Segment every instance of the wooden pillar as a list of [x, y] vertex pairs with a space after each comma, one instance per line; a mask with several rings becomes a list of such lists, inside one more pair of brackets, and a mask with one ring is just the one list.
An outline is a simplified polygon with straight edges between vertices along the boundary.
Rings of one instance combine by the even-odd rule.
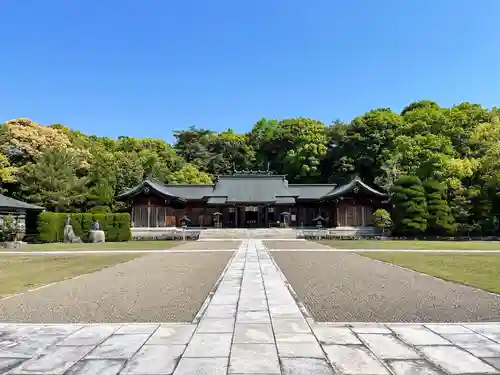
[[300, 227], [300, 206], [297, 202], [295, 205], [295, 214], [296, 219], [295, 223], [296, 227]]
[[148, 198], [147, 214], [147, 226], [149, 229], [150, 225], [150, 222], [151, 200], [149, 199]]

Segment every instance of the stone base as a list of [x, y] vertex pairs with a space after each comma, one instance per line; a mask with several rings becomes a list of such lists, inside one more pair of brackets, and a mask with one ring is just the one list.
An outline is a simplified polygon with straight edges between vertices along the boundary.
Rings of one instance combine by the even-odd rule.
[[101, 230], [91, 230], [89, 239], [91, 243], [105, 243], [105, 232]]
[[0, 242], [0, 248], [9, 249], [19, 248], [21, 246], [22, 242], [18, 241], [8, 241], [4, 242]]
[[82, 240], [79, 238], [81, 237], [76, 236], [73, 229], [71, 225], [66, 225], [64, 229], [64, 243], [82, 243]]

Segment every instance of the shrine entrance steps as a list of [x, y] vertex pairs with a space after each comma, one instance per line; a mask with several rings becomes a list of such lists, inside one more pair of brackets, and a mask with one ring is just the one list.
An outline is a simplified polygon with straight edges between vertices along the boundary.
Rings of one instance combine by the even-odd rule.
[[297, 239], [297, 232], [291, 228], [257, 228], [253, 229], [239, 228], [210, 228], [201, 231], [199, 238], [199, 240], [224, 239]]

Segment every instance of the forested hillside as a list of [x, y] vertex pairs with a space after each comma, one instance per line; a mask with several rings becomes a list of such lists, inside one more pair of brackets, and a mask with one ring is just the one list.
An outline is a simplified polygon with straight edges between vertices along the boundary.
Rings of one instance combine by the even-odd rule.
[[[396, 215], [423, 215], [427, 226], [441, 223], [451, 231], [493, 233], [499, 230], [494, 215], [499, 212], [500, 172], [500, 110], [484, 108], [478, 104], [463, 103], [448, 109], [430, 101], [410, 103], [400, 114], [385, 108], [368, 111], [348, 123], [336, 121], [329, 125], [306, 117], [281, 120], [261, 119], [245, 134], [234, 133], [231, 129], [220, 133], [196, 127], [175, 131], [175, 144], [171, 145], [159, 139], [138, 139], [122, 136], [115, 139], [88, 135], [59, 124], [43, 126], [25, 118], [5, 122], [0, 128], [0, 177], [4, 194], [58, 211], [83, 212], [105, 206], [115, 210], [119, 205], [114, 199], [116, 193], [136, 184], [149, 172], [158, 180], [170, 183], [210, 183], [214, 175], [229, 173], [234, 169], [270, 169], [279, 174], [286, 174], [290, 182], [299, 183], [345, 182], [357, 173], [366, 182], [389, 192], [398, 203]], [[407, 204], [421, 193], [427, 196], [427, 200]]]

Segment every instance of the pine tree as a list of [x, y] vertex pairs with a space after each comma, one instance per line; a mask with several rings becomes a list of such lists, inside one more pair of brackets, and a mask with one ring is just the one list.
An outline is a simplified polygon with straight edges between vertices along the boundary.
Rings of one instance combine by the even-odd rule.
[[417, 236], [423, 234], [427, 228], [427, 220], [428, 216], [425, 192], [422, 182], [417, 176], [402, 176], [396, 180], [391, 190], [392, 195], [391, 200], [393, 204], [393, 219], [395, 226], [395, 233], [402, 235], [410, 235]]
[[85, 186], [87, 181], [86, 178], [77, 175], [77, 171], [80, 167], [80, 159], [70, 151], [64, 150], [51, 149], [43, 152], [37, 157], [35, 162], [31, 162], [25, 165], [20, 171], [19, 176], [19, 180], [24, 199], [28, 201], [42, 206], [50, 210], [58, 212], [70, 211], [74, 210], [84, 202], [86, 190]]
[[456, 233], [460, 235], [470, 236], [470, 234], [476, 230], [477, 225], [474, 223], [472, 215], [472, 194], [470, 190], [461, 186], [458, 188], [452, 190], [450, 194], [449, 203], [452, 215], [456, 223]]
[[451, 234], [455, 233], [456, 227], [455, 221], [451, 213], [451, 210], [446, 197], [446, 186], [435, 180], [430, 179], [425, 181], [424, 186], [427, 199], [428, 221], [428, 233], [432, 235], [441, 236], [451, 235]]
[[90, 166], [87, 178], [87, 200], [86, 204], [88, 210], [97, 207], [110, 207], [114, 201], [114, 198], [116, 186], [116, 174], [115, 159], [113, 154], [102, 150], [100, 153], [95, 153]]

